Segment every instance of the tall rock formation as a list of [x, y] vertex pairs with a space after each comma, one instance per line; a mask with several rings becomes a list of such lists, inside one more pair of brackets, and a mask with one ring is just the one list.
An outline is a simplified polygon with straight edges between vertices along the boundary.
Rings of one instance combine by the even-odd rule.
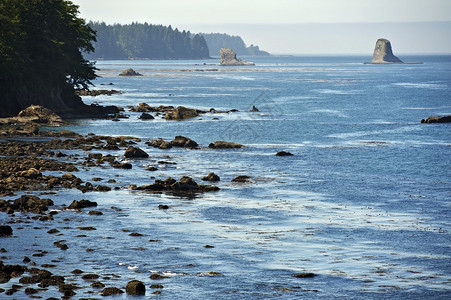
[[220, 51], [220, 65], [223, 66], [234, 66], [251, 65], [255, 65], [254, 63], [245, 61], [236, 57], [236, 54], [232, 49], [228, 48], [221, 48]]
[[391, 45], [390, 41], [386, 39], [381, 38], [377, 40], [373, 54], [372, 61], [371, 63], [377, 64], [390, 63], [403, 63], [400, 59], [393, 54]]

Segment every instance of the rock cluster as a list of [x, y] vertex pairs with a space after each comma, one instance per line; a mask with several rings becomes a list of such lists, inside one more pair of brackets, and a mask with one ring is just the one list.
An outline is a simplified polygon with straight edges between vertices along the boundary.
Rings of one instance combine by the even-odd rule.
[[254, 63], [245, 61], [236, 57], [236, 54], [232, 49], [228, 48], [221, 48], [220, 51], [220, 65], [223, 66], [242, 66], [246, 65], [250, 66], [251, 65], [255, 65]]
[[190, 196], [195, 193], [201, 193], [206, 192], [217, 191], [220, 189], [213, 185], [205, 185], [197, 184], [191, 177], [185, 176], [178, 181], [170, 177], [164, 180], [157, 180], [152, 184], [145, 185], [137, 187], [135, 186], [130, 187], [135, 190], [141, 190], [155, 192], [167, 192], [175, 195], [182, 196]]
[[160, 138], [154, 140], [150, 142], [146, 142], [146, 144], [155, 148], [164, 149], [169, 149], [173, 147], [177, 147], [188, 148], [193, 149], [198, 148], [198, 143], [193, 140], [187, 137], [181, 136], [176, 136], [173, 140], [169, 142], [164, 140]]
[[176, 120], [178, 121], [191, 118], [197, 117], [199, 116], [199, 112], [195, 109], [187, 108], [182, 106], [178, 106], [175, 110], [166, 112], [165, 117], [166, 120]]
[[220, 141], [215, 141], [214, 143], [210, 143], [209, 146], [209, 148], [216, 149], [228, 149], [241, 148], [245, 147], [244, 145], [232, 142]]

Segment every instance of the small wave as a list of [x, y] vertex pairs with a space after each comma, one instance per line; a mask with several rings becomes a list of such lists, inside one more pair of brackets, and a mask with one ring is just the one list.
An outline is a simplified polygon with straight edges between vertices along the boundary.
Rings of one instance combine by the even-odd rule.
[[427, 83], [429, 82], [423, 83], [414, 83], [403, 82], [399, 83], [394, 83], [394, 85], [409, 88], [413, 88], [432, 89], [443, 89], [447, 87], [445, 84], [435, 83]]
[[360, 90], [342, 90], [324, 89], [320, 89], [318, 90], [314, 90], [322, 94], [328, 94], [343, 95], [347, 95], [358, 94], [362, 91]]

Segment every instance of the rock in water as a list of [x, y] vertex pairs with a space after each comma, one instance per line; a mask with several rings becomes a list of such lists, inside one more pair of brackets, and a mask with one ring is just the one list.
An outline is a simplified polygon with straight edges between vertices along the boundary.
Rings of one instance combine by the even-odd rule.
[[0, 225], [0, 236], [11, 236], [13, 232], [13, 230], [10, 226], [6, 225], [2, 225], [1, 227]]
[[377, 40], [373, 54], [372, 61], [372, 63], [376, 64], [391, 63], [403, 63], [400, 59], [393, 54], [391, 44], [389, 40], [381, 38]]
[[136, 280], [134, 280], [127, 283], [126, 290], [127, 294], [132, 295], [145, 295], [145, 286], [143, 282]]
[[119, 76], [143, 76], [143, 75], [137, 72], [130, 68], [128, 69], [127, 69], [120, 73]]
[[228, 48], [221, 48], [220, 51], [220, 65], [225, 66], [232, 66], [251, 65], [255, 65], [254, 63], [245, 61], [236, 57], [236, 54], [232, 49]]
[[166, 112], [165, 117], [166, 120], [178, 120], [178, 121], [199, 116], [199, 114], [196, 109], [187, 108], [182, 106], [178, 106], [174, 111], [170, 111]]
[[422, 123], [450, 123], [451, 121], [451, 115], [447, 115], [449, 116], [431, 116], [426, 119], [422, 119], [421, 122]]
[[130, 146], [126, 151], [125, 150], [124, 156], [128, 158], [148, 158], [149, 156], [145, 151], [139, 148]]

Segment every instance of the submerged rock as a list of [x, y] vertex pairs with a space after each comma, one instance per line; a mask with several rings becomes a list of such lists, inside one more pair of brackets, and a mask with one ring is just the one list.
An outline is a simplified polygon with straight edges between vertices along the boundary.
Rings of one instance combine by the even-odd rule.
[[228, 48], [221, 48], [220, 51], [220, 65], [223, 66], [232, 66], [255, 65], [254, 63], [245, 61], [236, 57], [236, 54], [232, 49]]
[[431, 116], [426, 119], [422, 119], [421, 122], [422, 123], [450, 123], [451, 121], [451, 115], [447, 115], [449, 116]]
[[232, 182], [241, 183], [246, 183], [250, 182], [250, 178], [252, 177], [245, 175], [242, 175], [238, 176], [232, 179]]
[[381, 38], [377, 40], [373, 54], [372, 61], [371, 63], [375, 64], [394, 63], [403, 63], [400, 59], [393, 54], [391, 45], [390, 41], [386, 39]]
[[127, 69], [120, 73], [119, 76], [143, 76], [143, 75], [130, 68], [128, 69]]

